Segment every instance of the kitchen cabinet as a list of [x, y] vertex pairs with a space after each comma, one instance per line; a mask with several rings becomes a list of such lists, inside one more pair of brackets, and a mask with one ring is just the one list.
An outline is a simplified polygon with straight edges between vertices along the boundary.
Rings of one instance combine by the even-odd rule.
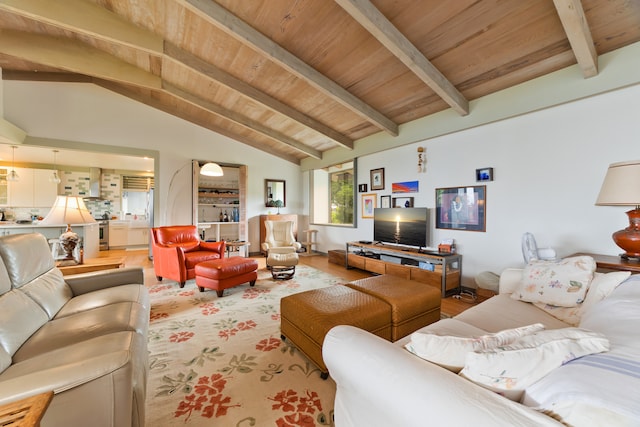
[[109, 221], [109, 248], [125, 247], [129, 244], [129, 240], [128, 236], [129, 232], [129, 226], [128, 221]]
[[149, 229], [147, 228], [134, 227], [130, 227], [128, 231], [128, 245], [133, 246], [148, 245], [149, 241]]
[[15, 168], [18, 174], [20, 179], [17, 181], [7, 183], [8, 191], [8, 205], [14, 207], [41, 207], [50, 208], [55, 201], [58, 190], [57, 184], [48, 180], [53, 174], [53, 170], [41, 169]]
[[7, 206], [9, 201], [8, 194], [8, 182], [6, 178], [9, 171], [7, 168], [0, 168], [0, 206]]

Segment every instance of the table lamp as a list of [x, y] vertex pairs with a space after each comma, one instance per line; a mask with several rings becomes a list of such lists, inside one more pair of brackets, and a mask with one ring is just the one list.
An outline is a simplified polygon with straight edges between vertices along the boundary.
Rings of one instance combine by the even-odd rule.
[[634, 206], [634, 208], [626, 212], [629, 219], [629, 226], [622, 230], [615, 232], [612, 236], [615, 243], [626, 252], [620, 255], [623, 259], [640, 261], [640, 160], [635, 161], [623, 162], [610, 164], [595, 205], [606, 206]]
[[65, 257], [57, 264], [60, 266], [76, 265], [80, 262], [74, 258], [73, 253], [79, 240], [79, 236], [71, 228], [71, 224], [84, 224], [96, 222], [87, 208], [82, 197], [74, 196], [66, 196], [58, 195], [52, 208], [41, 223], [45, 225], [67, 224], [66, 231], [61, 234], [59, 238], [61, 245], [65, 252]]

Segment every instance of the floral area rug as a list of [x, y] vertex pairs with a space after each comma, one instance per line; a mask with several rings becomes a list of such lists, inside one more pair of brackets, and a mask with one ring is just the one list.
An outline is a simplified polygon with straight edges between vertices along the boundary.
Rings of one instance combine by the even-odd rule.
[[247, 284], [225, 290], [223, 298], [218, 298], [212, 289], [201, 293], [192, 279], [181, 289], [176, 282], [166, 281], [149, 287], [151, 298], [151, 317], [149, 333], [150, 372], [147, 388], [146, 426], [222, 426], [226, 427], [265, 426], [333, 426], [333, 405], [336, 385], [331, 379], [321, 380], [319, 369], [287, 342], [280, 339], [280, 298], [294, 293], [344, 283], [344, 280], [304, 265], [298, 265], [294, 279], [276, 282], [265, 268], [259, 270], [256, 285], [251, 287]]

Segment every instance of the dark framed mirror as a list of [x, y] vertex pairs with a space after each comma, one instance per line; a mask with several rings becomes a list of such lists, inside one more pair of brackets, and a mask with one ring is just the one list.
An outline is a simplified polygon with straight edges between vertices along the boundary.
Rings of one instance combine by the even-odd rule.
[[265, 206], [268, 207], [278, 207], [278, 208], [286, 206], [286, 183], [284, 180], [270, 179], [265, 179]]

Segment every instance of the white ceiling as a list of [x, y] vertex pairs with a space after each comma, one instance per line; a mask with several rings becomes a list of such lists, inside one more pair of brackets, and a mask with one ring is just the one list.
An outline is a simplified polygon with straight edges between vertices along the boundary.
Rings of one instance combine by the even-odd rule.
[[[153, 159], [140, 157], [63, 149], [58, 149], [56, 156], [56, 165], [61, 166], [90, 167], [98, 167], [104, 169], [111, 169], [154, 172], [154, 163]], [[17, 166], [23, 163], [33, 163], [54, 164], [54, 156], [53, 149], [48, 147], [44, 148], [31, 146], [16, 145], [15, 154], [15, 162]], [[0, 161], [5, 162], [12, 162], [12, 152], [11, 145], [5, 144], [0, 144]]]

